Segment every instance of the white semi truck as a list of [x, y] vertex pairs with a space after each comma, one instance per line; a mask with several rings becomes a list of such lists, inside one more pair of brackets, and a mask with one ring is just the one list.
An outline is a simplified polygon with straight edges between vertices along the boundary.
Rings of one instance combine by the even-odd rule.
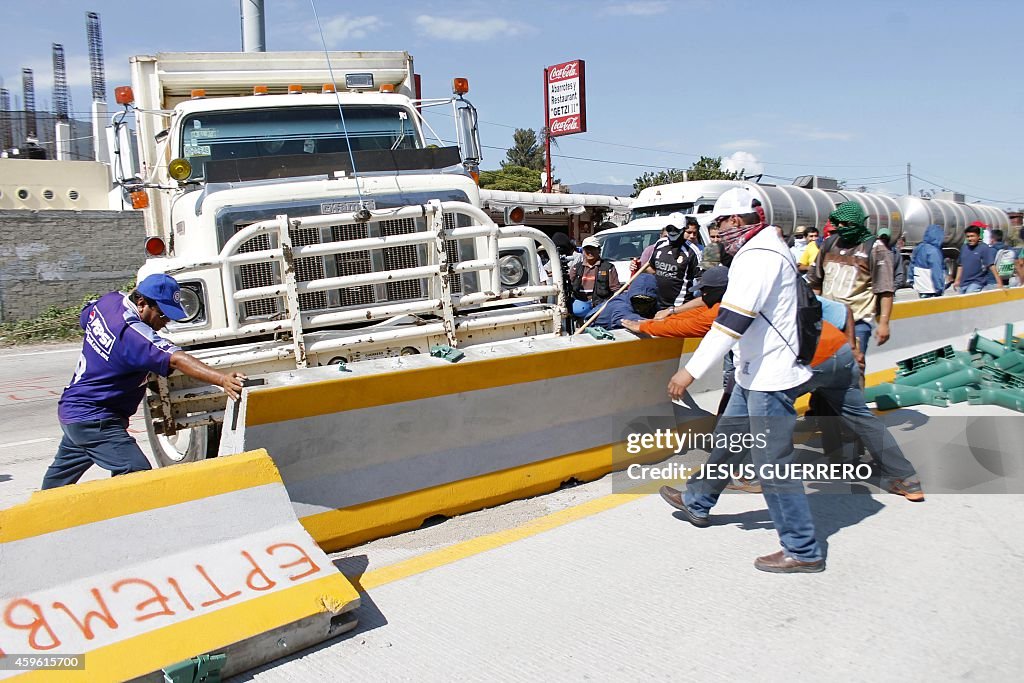
[[[157, 271], [173, 275], [181, 284], [187, 320], [167, 326], [169, 338], [212, 366], [254, 374], [369, 359], [559, 333], [565, 310], [560, 272], [549, 283], [538, 270], [538, 253], [557, 259], [552, 241], [540, 231], [522, 226], [496, 226], [481, 209], [477, 169], [481, 158], [475, 110], [464, 96], [469, 83], [455, 78], [452, 98], [420, 99], [411, 56], [404, 52], [285, 53], [166, 53], [131, 58], [132, 87], [117, 89], [117, 101], [126, 108], [115, 120], [117, 126], [134, 110], [140, 168], [127, 169], [127, 154], [118, 155], [118, 176], [125, 196], [145, 213], [147, 258], [138, 278]], [[220, 391], [178, 375], [154, 381], [146, 405], [151, 444], [161, 465], [214, 454], [227, 400]], [[422, 117], [423, 107], [447, 106], [454, 117], [458, 146], [445, 146]]]
[[[881, 228], [889, 228], [894, 241], [904, 235], [906, 255], [922, 240], [926, 227], [932, 224], [942, 225], [945, 233], [944, 248], [948, 257], [955, 257], [963, 241], [965, 228], [976, 220], [1007, 232], [1009, 225], [1008, 215], [999, 208], [975, 203], [967, 204], [960, 198], [926, 198], [909, 195], [896, 197], [879, 193], [858, 192], [840, 189], [837, 182], [815, 176], [797, 178], [793, 185], [778, 185], [741, 181], [712, 180], [683, 182], [649, 187], [642, 190], [630, 205], [630, 220], [666, 215], [675, 212], [700, 216], [711, 211], [717, 198], [729, 188], [746, 187], [762, 202], [768, 221], [781, 227], [788, 237], [797, 225], [812, 226], [822, 229], [835, 206], [846, 201], [858, 201], [869, 215], [869, 226], [874, 233]], [[701, 220], [702, 228], [706, 227], [706, 220]]]

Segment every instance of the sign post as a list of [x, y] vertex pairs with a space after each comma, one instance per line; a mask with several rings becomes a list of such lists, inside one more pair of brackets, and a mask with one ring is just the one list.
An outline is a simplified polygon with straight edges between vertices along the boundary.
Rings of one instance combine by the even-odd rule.
[[575, 60], [544, 68], [545, 96], [545, 122], [546, 192], [551, 193], [551, 138], [564, 135], [586, 132], [585, 65], [584, 60]]

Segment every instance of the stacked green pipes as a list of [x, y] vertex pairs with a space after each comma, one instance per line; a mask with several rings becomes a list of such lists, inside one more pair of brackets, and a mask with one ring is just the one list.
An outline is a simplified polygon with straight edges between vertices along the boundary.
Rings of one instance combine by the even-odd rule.
[[865, 392], [867, 402], [874, 402], [879, 409], [886, 410], [917, 405], [947, 406], [951, 403], [965, 402], [980, 405], [992, 404], [1024, 413], [1024, 338], [1013, 337], [1013, 325], [1007, 322], [1003, 342], [988, 339], [975, 332], [970, 339], [967, 351], [954, 351], [950, 345], [898, 362], [895, 381], [868, 388]]

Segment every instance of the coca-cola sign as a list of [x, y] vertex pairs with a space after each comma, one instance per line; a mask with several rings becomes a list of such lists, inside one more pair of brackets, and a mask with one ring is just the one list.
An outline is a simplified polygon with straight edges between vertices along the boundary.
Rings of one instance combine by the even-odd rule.
[[586, 131], [585, 87], [585, 64], [583, 60], [575, 60], [545, 68], [546, 119], [549, 136], [554, 137]]

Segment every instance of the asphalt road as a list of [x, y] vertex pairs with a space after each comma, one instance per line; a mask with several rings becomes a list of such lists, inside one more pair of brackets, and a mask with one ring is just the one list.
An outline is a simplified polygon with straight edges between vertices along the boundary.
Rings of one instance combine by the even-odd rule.
[[[63, 388], [72, 375], [80, 352], [80, 344], [70, 344], [31, 346], [0, 350], [0, 478], [0, 508], [24, 501], [33, 490], [37, 490], [47, 467], [52, 460], [62, 435], [57, 418], [57, 403]], [[146, 454], [150, 454], [141, 412], [133, 416], [129, 429], [139, 442]], [[87, 472], [83, 481], [108, 477], [104, 470], [94, 467]]]

